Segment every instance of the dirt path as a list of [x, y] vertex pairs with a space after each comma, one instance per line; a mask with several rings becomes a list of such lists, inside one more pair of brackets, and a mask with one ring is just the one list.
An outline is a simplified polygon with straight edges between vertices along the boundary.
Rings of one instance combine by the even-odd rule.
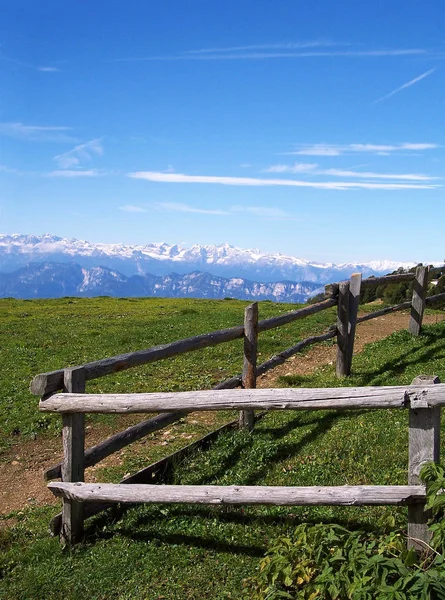
[[[57, 502], [48, 490], [43, 480], [43, 472], [61, 459], [61, 440], [57, 438], [39, 439], [16, 445], [0, 458], [0, 515], [5, 515], [33, 504], [48, 504]], [[328, 346], [316, 345], [309, 349], [307, 353], [293, 357], [286, 363], [261, 376], [258, 381], [258, 387], [273, 387], [278, 377], [284, 375], [304, 375], [309, 374], [322, 365], [332, 363], [336, 357], [336, 345]], [[386, 337], [395, 331], [406, 328], [408, 324], [409, 313], [399, 312], [359, 324], [357, 328], [354, 352], [360, 352], [366, 344]], [[86, 447], [93, 445], [111, 434], [111, 429], [103, 426], [87, 427], [86, 436]], [[443, 319], [445, 315], [426, 315], [423, 323], [430, 324]], [[118, 453], [107, 459], [107, 464], [119, 464], [120, 458]], [[87, 471], [89, 481], [94, 481], [94, 468]], [[128, 421], [122, 425], [126, 427], [135, 422], [135, 417], [128, 417]], [[162, 430], [158, 439], [153, 443], [162, 443]], [[0, 527], [5, 526], [8, 521], [0, 521]], [[188, 418], [197, 419], [196, 414]]]

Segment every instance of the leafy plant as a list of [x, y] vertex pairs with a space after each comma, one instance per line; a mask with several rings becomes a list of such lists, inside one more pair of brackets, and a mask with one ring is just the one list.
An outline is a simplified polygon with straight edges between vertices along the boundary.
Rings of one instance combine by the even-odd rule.
[[247, 597], [257, 600], [273, 600], [281, 598], [309, 600], [322, 599], [330, 600], [343, 599], [364, 600], [379, 599], [384, 600], [445, 599], [445, 566], [444, 562], [445, 534], [445, 467], [430, 462], [422, 468], [421, 475], [427, 490], [427, 509], [431, 510], [432, 519], [429, 527], [432, 533], [431, 545], [427, 545], [424, 552], [417, 554], [413, 548], [408, 548], [403, 533], [397, 530], [384, 534], [360, 530], [352, 531], [335, 524], [301, 524], [296, 528], [292, 537], [280, 537], [273, 542], [259, 566], [258, 575], [246, 581]]

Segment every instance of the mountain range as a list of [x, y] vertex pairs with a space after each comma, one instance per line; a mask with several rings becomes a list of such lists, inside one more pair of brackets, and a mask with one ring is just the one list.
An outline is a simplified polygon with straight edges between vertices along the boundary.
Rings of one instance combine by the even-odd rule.
[[354, 272], [361, 272], [364, 277], [389, 273], [400, 267], [411, 267], [416, 263], [399, 263], [391, 261], [374, 261], [366, 263], [317, 263], [286, 255], [265, 253], [255, 249], [240, 249], [227, 244], [215, 245], [195, 245], [189, 248], [163, 243], [153, 243], [145, 245], [104, 244], [63, 238], [47, 234], [41, 236], [16, 234], [8, 235], [0, 234], [0, 297], [56, 297], [65, 295], [158, 296], [218, 298], [231, 297], [250, 299], [301, 302], [320, 291], [325, 284], [347, 278]]
[[309, 296], [318, 291], [318, 285], [312, 282], [300, 283], [290, 282], [266, 283], [254, 282], [239, 278], [228, 279], [201, 272], [193, 272], [185, 275], [171, 274], [164, 276], [156, 276], [151, 274], [126, 276], [119, 272], [103, 267], [84, 268], [76, 263], [47, 263], [32, 263], [13, 272], [0, 274], [0, 297], [31, 298], [45, 298], [69, 296], [78, 296], [89, 297], [103, 295], [118, 297], [186, 297], [216, 299], [222, 299], [227, 297], [251, 300], [268, 300], [299, 303], [305, 301]]

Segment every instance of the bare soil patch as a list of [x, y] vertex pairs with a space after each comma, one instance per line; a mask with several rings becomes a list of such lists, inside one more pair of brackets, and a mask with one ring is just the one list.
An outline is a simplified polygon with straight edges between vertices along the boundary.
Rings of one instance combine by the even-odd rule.
[[[44, 471], [61, 460], [61, 439], [47, 437], [19, 443], [0, 457], [0, 515], [7, 515], [11, 512], [21, 510], [30, 505], [55, 504], [57, 501], [47, 489], [43, 477]], [[278, 378], [283, 375], [306, 375], [323, 365], [333, 363], [336, 358], [336, 346], [332, 345], [315, 345], [305, 353], [297, 355], [258, 379], [258, 388], [274, 387]], [[366, 344], [379, 340], [398, 330], [408, 327], [409, 313], [401, 312], [358, 324], [355, 343], [355, 353], [360, 352]], [[110, 426], [96, 425], [87, 427], [86, 436], [86, 447], [91, 446], [106, 438], [114, 432]], [[189, 415], [190, 422], [212, 425], [214, 416], [208, 413]], [[122, 454], [118, 452], [100, 463], [100, 467], [122, 464]], [[140, 419], [134, 416], [120, 418], [119, 430], [134, 424]], [[161, 430], [149, 444], [153, 445], [164, 445], [166, 432]], [[445, 315], [425, 315], [424, 324], [435, 323], [443, 319]], [[86, 477], [90, 481], [94, 481], [96, 468], [87, 469]], [[10, 525], [14, 519], [0, 521], [0, 527]], [[133, 451], [137, 453], [140, 442], [133, 445]], [[192, 440], [185, 439], [185, 444]]]

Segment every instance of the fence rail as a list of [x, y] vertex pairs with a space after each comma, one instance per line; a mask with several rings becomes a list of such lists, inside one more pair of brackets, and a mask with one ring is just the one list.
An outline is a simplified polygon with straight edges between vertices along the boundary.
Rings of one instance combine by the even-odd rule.
[[[441, 385], [426, 389], [423, 380], [413, 387], [357, 388], [337, 388], [320, 390], [288, 389], [256, 390], [256, 378], [312, 344], [337, 337], [337, 377], [350, 375], [356, 324], [394, 312], [411, 309], [408, 330], [415, 336], [420, 333], [425, 306], [445, 302], [445, 293], [426, 298], [427, 267], [418, 267], [415, 273], [365, 279], [355, 273], [350, 280], [325, 286], [326, 300], [285, 314], [259, 321], [257, 302], [246, 307], [243, 325], [208, 333], [139, 351], [120, 355], [88, 363], [83, 366], [36, 375], [30, 385], [31, 392], [41, 397], [40, 410], [44, 412], [61, 412], [63, 421], [64, 460], [45, 471], [45, 479], [62, 478], [63, 484], [50, 484], [52, 490], [64, 496], [61, 524], [61, 538], [70, 543], [81, 537], [83, 525], [82, 503], [68, 491], [75, 484], [84, 481], [84, 469], [96, 464], [111, 454], [148, 434], [174, 423], [192, 411], [233, 409], [240, 410], [240, 426], [251, 430], [254, 420], [254, 410], [299, 410], [405, 408], [430, 415], [426, 430], [421, 422], [423, 434], [431, 429], [437, 430], [437, 412], [444, 403], [445, 393]], [[170, 394], [85, 394], [86, 381], [130, 368], [242, 338], [244, 342], [244, 361], [243, 372], [218, 384], [211, 390]], [[337, 306], [337, 321], [326, 333], [306, 338], [258, 365], [257, 341], [259, 333], [276, 328], [328, 309]], [[91, 412], [110, 413], [161, 413], [129, 428], [86, 450], [84, 446], [84, 415]], [[358, 305], [361, 290], [367, 287], [404, 282], [414, 282], [412, 300], [358, 317]], [[418, 477], [412, 476], [408, 484], [419, 485]], [[424, 536], [422, 514], [416, 516]], [[427, 447], [438, 445], [427, 438]], [[411, 502], [410, 496], [403, 496], [402, 502]], [[245, 389], [233, 391], [240, 386]]]
[[[411, 386], [391, 386], [354, 388], [256, 389], [140, 394], [86, 394], [82, 392], [58, 394], [40, 402], [40, 410], [47, 412], [61, 412], [64, 419], [74, 419], [64, 422], [64, 459], [62, 465], [62, 475], [70, 468], [69, 474], [83, 472], [82, 435], [73, 436], [74, 429], [86, 412], [147, 412], [169, 410], [174, 406], [187, 410], [220, 410], [233, 408], [247, 410], [261, 409], [274, 410], [367, 409], [409, 409], [409, 459], [408, 486], [324, 486], [320, 487], [278, 486], [215, 486], [163, 485], [135, 483], [131, 485], [111, 484], [85, 484], [82, 478], [49, 484], [49, 488], [54, 494], [63, 498], [61, 536], [64, 542], [73, 543], [81, 537], [83, 530], [83, 503], [142, 503], [255, 504], [286, 505], [408, 505], [408, 532], [411, 546], [428, 541], [429, 535], [426, 524], [428, 515], [425, 511], [425, 488], [420, 482], [419, 473], [423, 464], [430, 460], [438, 461], [440, 444], [440, 407], [445, 405], [445, 384], [440, 384], [437, 378], [416, 378]], [[70, 372], [64, 379], [82, 382], [82, 373]]]

